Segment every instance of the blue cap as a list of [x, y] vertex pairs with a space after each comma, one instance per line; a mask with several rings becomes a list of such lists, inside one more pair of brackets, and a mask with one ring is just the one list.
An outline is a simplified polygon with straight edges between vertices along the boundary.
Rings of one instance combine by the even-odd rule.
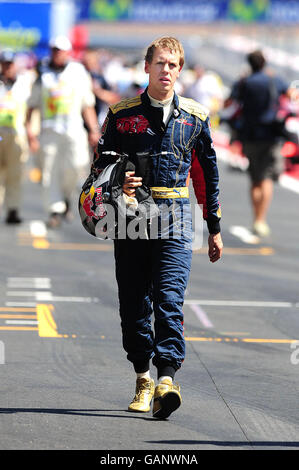
[[5, 50], [0, 53], [0, 61], [3, 62], [14, 62], [15, 58], [15, 53], [13, 51], [9, 50]]

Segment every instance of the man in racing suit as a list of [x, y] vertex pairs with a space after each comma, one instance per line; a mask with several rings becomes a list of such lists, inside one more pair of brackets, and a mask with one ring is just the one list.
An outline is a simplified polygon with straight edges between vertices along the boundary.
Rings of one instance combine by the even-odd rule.
[[[174, 85], [184, 62], [184, 50], [177, 39], [165, 37], [155, 41], [149, 46], [145, 60], [145, 70], [149, 75], [149, 85], [143, 94], [123, 101], [110, 107], [92, 167], [92, 171], [98, 175], [107, 163], [105, 152], [125, 153], [137, 157], [147, 154], [149, 163], [149, 184], [153, 198], [158, 207], [168, 208], [169, 228], [168, 236], [159, 231], [157, 237], [130, 239], [130, 237], [114, 240], [117, 283], [118, 287], [123, 344], [128, 360], [132, 362], [137, 375], [135, 396], [129, 407], [129, 411], [148, 412], [154, 396], [153, 415], [158, 418], [167, 418], [181, 403], [180, 386], [173, 383], [175, 372], [180, 368], [185, 356], [185, 344], [183, 334], [183, 315], [182, 308], [191, 265], [191, 213], [187, 182], [190, 171], [198, 203], [203, 205], [203, 214], [209, 228], [209, 254], [211, 262], [217, 261], [222, 255], [222, 242], [220, 232], [220, 208], [218, 200], [218, 173], [215, 153], [209, 131], [209, 122], [206, 109], [195, 101], [177, 96], [174, 92]], [[142, 176], [127, 171], [123, 191], [129, 196], [134, 196], [137, 188], [142, 185]], [[156, 388], [149, 372], [151, 359], [157, 370], [159, 383]], [[154, 311], [154, 332], [151, 328], [151, 316]], [[175, 225], [181, 229], [179, 238], [175, 232]]]

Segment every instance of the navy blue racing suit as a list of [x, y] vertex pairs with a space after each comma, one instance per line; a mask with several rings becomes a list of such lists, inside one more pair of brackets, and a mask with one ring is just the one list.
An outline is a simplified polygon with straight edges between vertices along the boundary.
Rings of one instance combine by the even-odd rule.
[[[130, 155], [148, 155], [150, 167], [149, 183], [156, 204], [160, 207], [173, 207], [175, 201], [175, 210], [170, 210], [169, 237], [163, 237], [160, 231], [157, 238], [114, 240], [114, 248], [123, 344], [128, 360], [133, 363], [136, 372], [147, 371], [151, 357], [158, 370], [158, 377], [169, 367], [175, 371], [180, 368], [185, 356], [185, 344], [183, 332], [183, 301], [191, 266], [192, 244], [192, 231], [191, 208], [186, 188], [191, 175], [198, 204], [203, 205], [203, 217], [207, 222], [209, 233], [216, 233], [220, 232], [220, 207], [218, 199], [218, 172], [215, 153], [211, 139], [206, 109], [197, 102], [174, 94], [173, 104], [174, 108], [166, 126], [164, 125], [160, 108], [152, 107], [146, 90], [134, 98], [124, 100], [110, 108], [102, 130], [103, 134], [91, 168], [94, 173], [99, 173], [108, 163], [105, 152], [113, 151]], [[175, 222], [179, 221], [180, 229], [180, 237], [172, 236]], [[151, 326], [151, 316], [154, 311], [154, 330]], [[172, 188], [172, 194], [168, 197], [167, 188]]]

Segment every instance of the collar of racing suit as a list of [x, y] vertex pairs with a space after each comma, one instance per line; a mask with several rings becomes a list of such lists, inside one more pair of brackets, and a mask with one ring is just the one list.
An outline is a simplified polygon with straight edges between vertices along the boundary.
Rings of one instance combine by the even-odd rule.
[[158, 100], [154, 98], [148, 93], [149, 99], [150, 97], [151, 106], [155, 107], [162, 108], [163, 114], [163, 121], [165, 125], [166, 125], [174, 109], [173, 100], [173, 96], [170, 98], [164, 101]]
[[[180, 113], [179, 104], [179, 100], [177, 95], [174, 90], [173, 100], [172, 102], [174, 107], [174, 111], [173, 111], [176, 118]], [[150, 98], [148, 94], [148, 86], [141, 95], [141, 99], [143, 104], [148, 107], [151, 106], [151, 102]]]
[[154, 107], [151, 102], [151, 99], [148, 94], [148, 89], [147, 87], [141, 96], [142, 103], [145, 109], [146, 114], [148, 117], [152, 127], [160, 133], [164, 133], [166, 129], [167, 122], [172, 114], [176, 119], [181, 113], [179, 107], [179, 101], [178, 97], [174, 91], [172, 103], [172, 109], [170, 113], [167, 117], [167, 120], [164, 120], [163, 107]]

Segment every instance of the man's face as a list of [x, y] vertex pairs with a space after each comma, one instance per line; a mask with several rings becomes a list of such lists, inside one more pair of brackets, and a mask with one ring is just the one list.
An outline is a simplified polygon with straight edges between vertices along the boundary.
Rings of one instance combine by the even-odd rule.
[[154, 52], [153, 58], [151, 63], [145, 62], [145, 72], [149, 74], [149, 86], [148, 90], [150, 95], [154, 98], [163, 100], [172, 97], [174, 85], [180, 73], [182, 67], [179, 65], [180, 56], [179, 52], [173, 51], [167, 48], [157, 48]]
[[64, 66], [66, 63], [69, 57], [69, 52], [67, 51], [62, 50], [55, 47], [51, 49], [51, 59], [55, 66], [60, 67]]
[[1, 63], [1, 69], [3, 76], [7, 79], [15, 79], [16, 73], [16, 67], [14, 62], [6, 61], [5, 61]]

